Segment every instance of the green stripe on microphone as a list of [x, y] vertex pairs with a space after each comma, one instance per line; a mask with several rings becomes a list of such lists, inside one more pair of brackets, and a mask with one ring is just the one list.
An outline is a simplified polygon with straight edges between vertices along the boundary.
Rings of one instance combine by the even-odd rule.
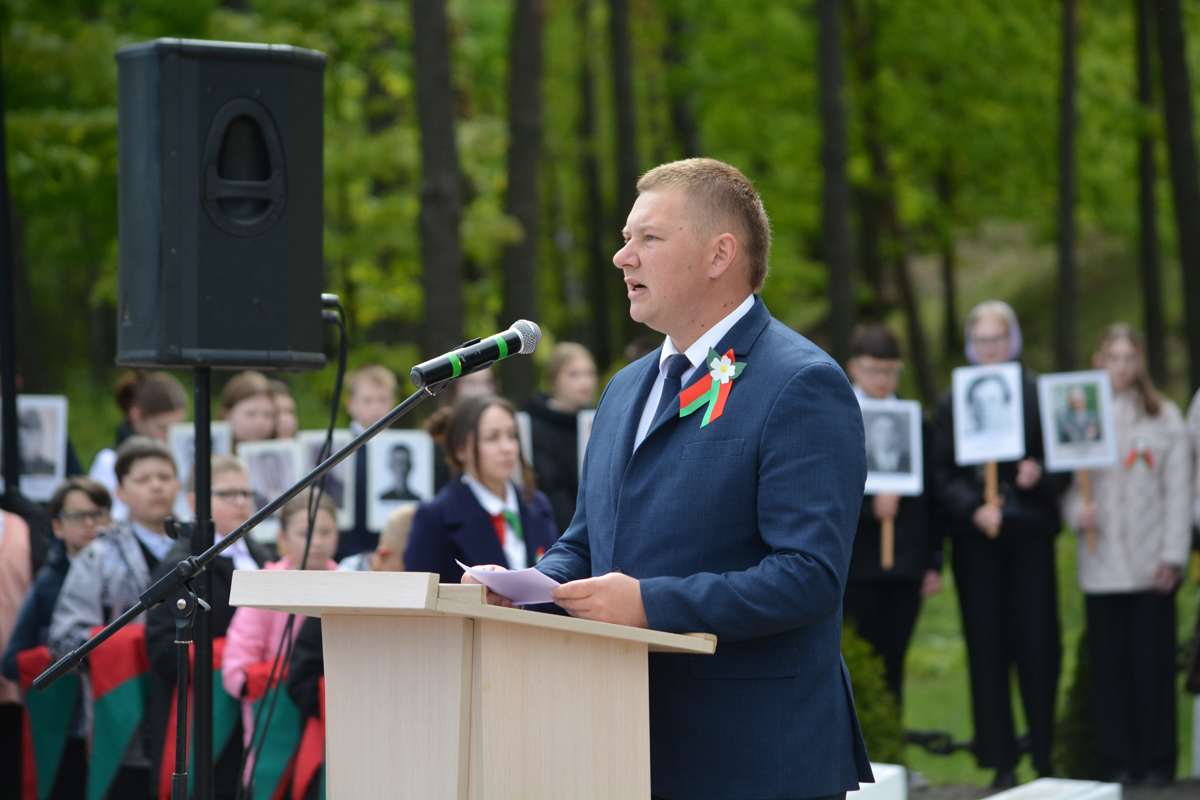
[[453, 366], [453, 371], [452, 378], [456, 378], [462, 373], [462, 364], [458, 357], [453, 353], [448, 353], [447, 355]]
[[500, 352], [499, 361], [509, 356], [508, 345], [501, 334], [498, 334], [491, 337], [497, 344]]

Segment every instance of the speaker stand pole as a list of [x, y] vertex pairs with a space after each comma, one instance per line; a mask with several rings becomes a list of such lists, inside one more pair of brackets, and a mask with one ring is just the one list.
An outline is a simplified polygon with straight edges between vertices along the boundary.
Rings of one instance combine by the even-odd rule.
[[[199, 612], [194, 621], [193, 713], [194, 785], [196, 800], [214, 800], [213, 697], [213, 659], [212, 614]], [[192, 543], [192, 554], [198, 556], [213, 547], [215, 537], [211, 509], [211, 367], [194, 367], [194, 418], [195, 422], [194, 459], [195, 516], [197, 521]], [[199, 598], [211, 605], [213, 590], [212, 570], [204, 570], [196, 579], [194, 587]]]

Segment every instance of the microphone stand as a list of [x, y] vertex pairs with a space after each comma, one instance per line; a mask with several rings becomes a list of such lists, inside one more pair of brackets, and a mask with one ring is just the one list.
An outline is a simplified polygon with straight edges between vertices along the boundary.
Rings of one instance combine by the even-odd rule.
[[[172, 778], [172, 800], [187, 800], [187, 721], [188, 645], [192, 637], [193, 620], [198, 607], [208, 610], [208, 604], [198, 598], [191, 584], [214, 559], [305, 489], [320, 479], [379, 433], [426, 399], [434, 396], [445, 386], [443, 382], [422, 388], [402, 402], [377, 422], [312, 470], [309, 474], [253, 515], [239, 527], [202, 553], [179, 562], [172, 571], [141, 593], [137, 603], [82, 645], [61, 658], [34, 680], [33, 687], [42, 691], [79, 665], [90, 653], [139, 616], [170, 598], [174, 599], [172, 610], [176, 618], [176, 642], [179, 652], [177, 669], [176, 768]], [[197, 439], [202, 435], [198, 426]]]

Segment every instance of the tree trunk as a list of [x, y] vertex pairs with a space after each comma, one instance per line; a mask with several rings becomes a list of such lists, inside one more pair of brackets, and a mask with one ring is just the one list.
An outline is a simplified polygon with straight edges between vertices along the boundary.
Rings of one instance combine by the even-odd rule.
[[422, 0], [412, 3], [417, 109], [421, 140], [422, 169], [420, 224], [424, 299], [424, 322], [419, 339], [422, 358], [428, 359], [454, 348], [464, 340], [463, 263], [460, 241], [459, 224], [463, 206], [461, 178], [455, 140], [455, 96], [451, 84], [449, 44], [444, 0]]
[[[634, 93], [632, 67], [632, 50], [628, 26], [629, 0], [610, 0], [610, 36], [614, 93], [617, 128], [617, 205], [615, 218], [618, 230], [624, 226], [637, 197], [636, 185], [640, 174], [636, 133], [636, 101]], [[648, 332], [647, 327], [634, 321], [626, 312], [623, 316], [624, 339], [628, 342]]]
[[1193, 113], [1186, 48], [1186, 39], [1179, 0], [1159, 0], [1156, 4], [1158, 40], [1163, 88], [1171, 179], [1184, 287], [1184, 304], [1186, 311], [1190, 391], [1200, 388], [1200, 175], [1193, 129]]
[[[541, 96], [543, 0], [515, 0], [511, 33], [510, 62], [508, 181], [505, 210], [523, 226], [522, 240], [505, 247], [501, 261], [504, 282], [501, 327], [507, 327], [519, 319], [538, 320], [538, 293], [539, 201], [538, 172], [541, 136]], [[521, 405], [537, 389], [535, 364], [532, 358], [517, 358], [503, 363], [503, 383], [506, 395]]]
[[942, 207], [943, 219], [938, 231], [941, 254], [943, 301], [943, 344], [945, 352], [945, 362], [950, 363], [961, 348], [963, 332], [960, 328], [957, 314], [956, 263], [956, 249], [952, 226], [954, 188], [950, 165], [946, 164], [937, 174], [937, 191]]
[[846, 171], [847, 150], [845, 113], [842, 95], [844, 79], [840, 17], [840, 3], [836, 0], [816, 0], [818, 28], [818, 74], [823, 137], [822, 149], [823, 185], [823, 249], [829, 275], [829, 326], [831, 355], [841, 364], [846, 364], [850, 354], [850, 342], [854, 325], [851, 249], [849, 223], [849, 189]]
[[35, 310], [32, 288], [30, 284], [22, 215], [14, 207], [11, 214], [11, 223], [13, 254], [12, 261], [12, 288], [14, 304], [16, 369], [21, 381], [20, 393], [52, 393], [58, 384], [49, 367], [50, 362], [43, 357], [40, 341], [38, 316]]
[[606, 226], [600, 183], [596, 129], [596, 95], [590, 54], [593, 50], [589, 24], [591, 0], [581, 0], [579, 18], [584, 46], [581, 50], [581, 83], [582, 105], [580, 122], [582, 161], [582, 171], [584, 179], [588, 228], [587, 255], [589, 293], [591, 302], [592, 335], [591, 349], [600, 373], [604, 373], [613, 362], [610, 293], [610, 285], [617, 280], [617, 275], [605, 252]]
[[1075, 251], [1075, 223], [1074, 216], [1076, 189], [1075, 162], [1075, 92], [1076, 80], [1077, 0], [1063, 0], [1061, 93], [1060, 97], [1059, 198], [1058, 243], [1059, 269], [1056, 350], [1059, 371], [1072, 371], [1076, 364], [1077, 292], [1077, 275]]
[[695, 158], [701, 155], [699, 128], [694, 111], [694, 94], [689, 83], [686, 89], [677, 75], [683, 68], [685, 57], [685, 46], [684, 39], [687, 33], [687, 25], [683, 10], [686, 0], [674, 0], [667, 3], [666, 16], [667, 37], [663, 55], [668, 71], [668, 83], [671, 106], [672, 127], [684, 158]]
[[[883, 245], [886, 208], [885, 188], [880, 183], [880, 171], [876, 169], [871, 181], [854, 192], [859, 211], [859, 243], [858, 260], [863, 278], [871, 289], [871, 299], [866, 309], [855, 308], [873, 322], [882, 322], [888, 312], [891, 302], [886, 281]], [[852, 43], [852, 60], [859, 86], [863, 88], [863, 126], [873, 157], [878, 159], [880, 124], [875, 93], [877, 74], [872, 21], [858, 2], [850, 2], [848, 6]]]
[[1142, 114], [1138, 137], [1139, 210], [1140, 234], [1140, 268], [1143, 292], [1147, 366], [1152, 380], [1161, 387], [1168, 381], [1165, 322], [1162, 295], [1161, 264], [1157, 231], [1157, 210], [1155, 190], [1156, 172], [1154, 153], [1154, 139], [1150, 126], [1154, 108], [1151, 31], [1152, 23], [1150, 0], [1134, 0], [1137, 44], [1137, 98]]

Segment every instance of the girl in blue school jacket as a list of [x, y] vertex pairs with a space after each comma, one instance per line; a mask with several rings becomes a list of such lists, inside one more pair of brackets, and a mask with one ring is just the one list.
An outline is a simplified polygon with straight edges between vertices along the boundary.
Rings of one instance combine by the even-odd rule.
[[[435, 414], [426, 426], [433, 437], [441, 442], [453, 477], [432, 500], [422, 503], [414, 517], [409, 542], [403, 557], [407, 571], [439, 573], [441, 582], [458, 584], [463, 573], [456, 560], [469, 564], [498, 564], [514, 570], [533, 566], [559, 537], [549, 498], [534, 489], [532, 472], [521, 453], [515, 410], [507, 400], [489, 395], [462, 398], [454, 407]], [[525, 487], [518, 487], [511, 479], [519, 465]]]

